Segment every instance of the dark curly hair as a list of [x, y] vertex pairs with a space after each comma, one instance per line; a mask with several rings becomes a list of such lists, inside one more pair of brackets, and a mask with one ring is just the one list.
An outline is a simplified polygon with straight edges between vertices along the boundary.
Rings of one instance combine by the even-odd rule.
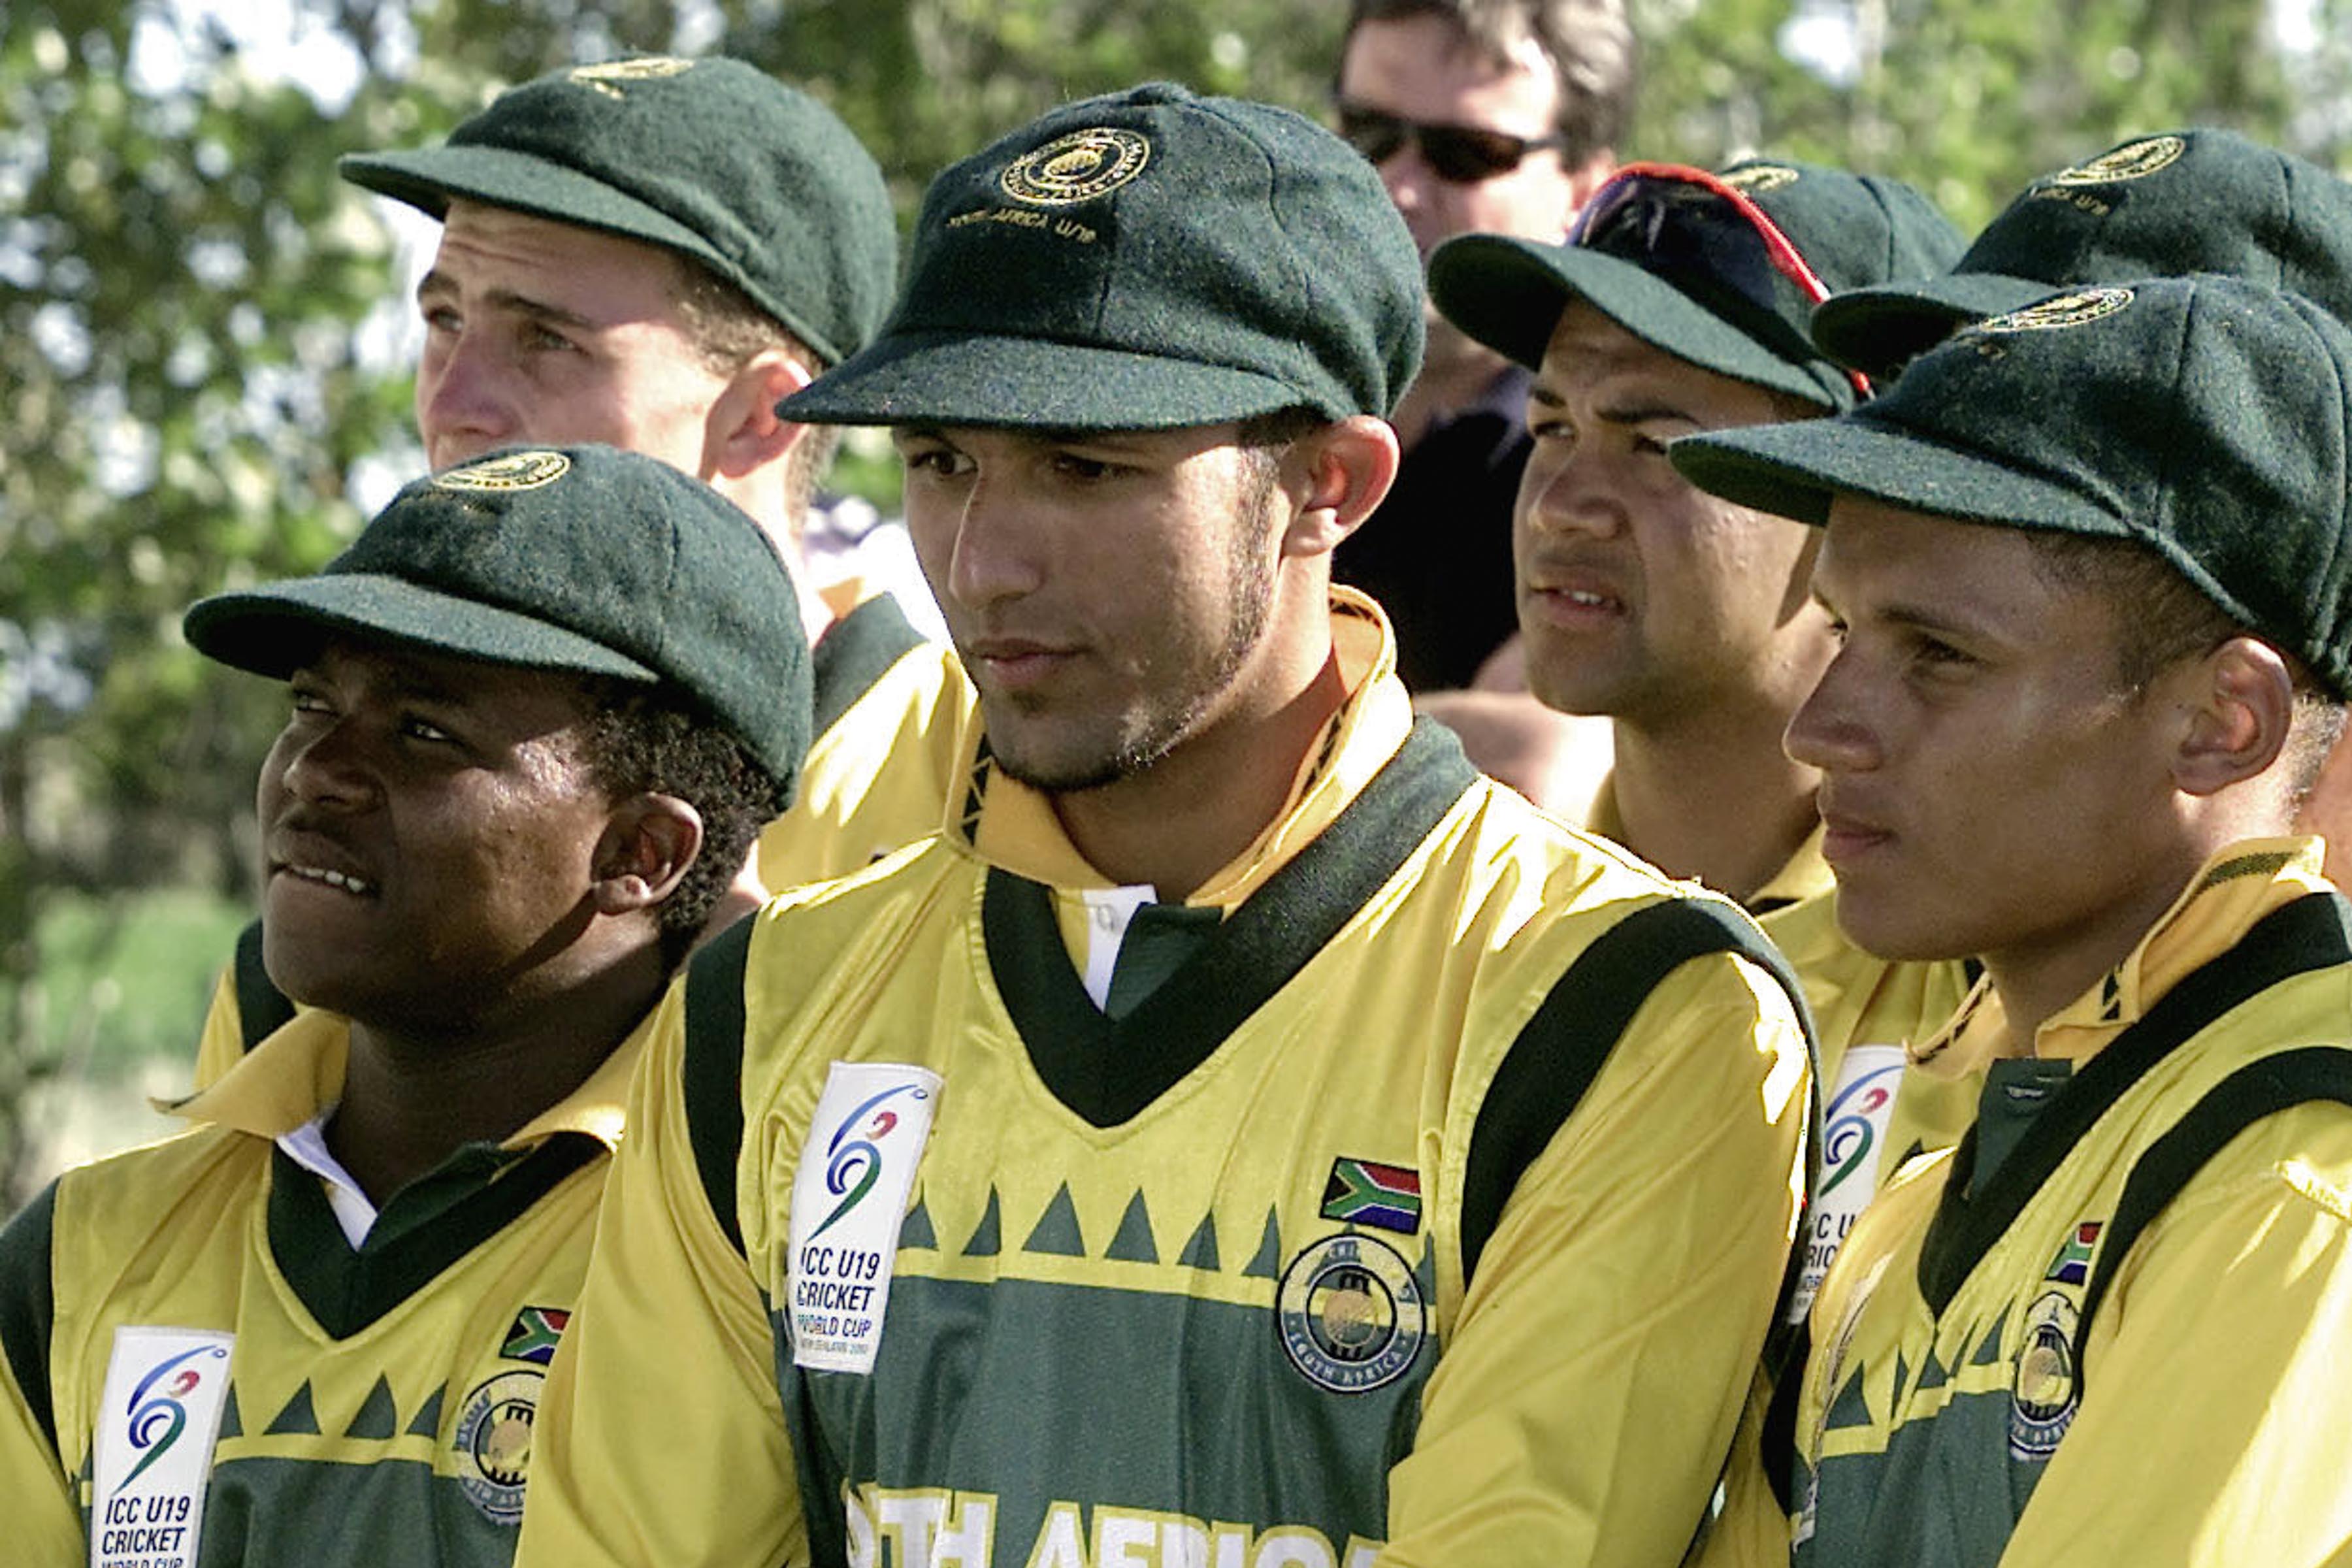
[[673, 687], [593, 679], [585, 682], [590, 718], [582, 737], [582, 757], [598, 785], [617, 799], [646, 792], [672, 795], [693, 805], [702, 820], [703, 842], [694, 863], [657, 914], [663, 958], [673, 967], [681, 962], [703, 930], [711, 910], [743, 865], [761, 828], [791, 804], [793, 780], [779, 780], [755, 761], [735, 737], [698, 704]]

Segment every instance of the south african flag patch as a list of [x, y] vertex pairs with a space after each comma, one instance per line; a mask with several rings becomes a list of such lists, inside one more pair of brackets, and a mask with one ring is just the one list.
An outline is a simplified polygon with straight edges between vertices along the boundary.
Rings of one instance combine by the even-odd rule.
[[524, 1307], [511, 1324], [499, 1353], [506, 1359], [520, 1360], [543, 1366], [550, 1363], [570, 1316], [568, 1310], [547, 1307]]
[[1421, 1179], [1414, 1169], [1345, 1157], [1335, 1160], [1324, 1194], [1320, 1214], [1325, 1218], [1412, 1234], [1419, 1228], [1421, 1206]]

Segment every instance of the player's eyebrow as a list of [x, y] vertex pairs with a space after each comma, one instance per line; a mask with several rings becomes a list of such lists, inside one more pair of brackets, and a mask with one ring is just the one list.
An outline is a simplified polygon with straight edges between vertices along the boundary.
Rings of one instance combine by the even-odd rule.
[[[1597, 411], [1598, 417], [1609, 423], [1631, 426], [1655, 420], [1670, 420], [1696, 425], [1696, 417], [1687, 410], [1654, 394], [1635, 391], [1620, 395], [1615, 401], [1605, 401]], [[1528, 401], [1552, 410], [1562, 410], [1568, 405], [1563, 395], [1538, 382], [1529, 387]]]
[[[485, 298], [488, 305], [583, 330], [593, 330], [600, 324], [575, 310], [508, 289], [491, 289]], [[431, 297], [458, 292], [455, 281], [437, 269], [428, 270], [416, 288], [416, 299], [421, 305]]]

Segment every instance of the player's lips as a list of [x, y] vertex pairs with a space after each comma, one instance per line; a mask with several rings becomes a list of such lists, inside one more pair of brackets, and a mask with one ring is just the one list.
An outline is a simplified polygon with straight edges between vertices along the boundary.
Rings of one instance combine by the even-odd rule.
[[313, 834], [291, 834], [272, 840], [267, 859], [271, 881], [281, 876], [361, 898], [373, 898], [381, 891], [381, 880], [340, 847]]
[[1076, 657], [1079, 651], [1076, 644], [1013, 637], [988, 637], [969, 640], [961, 650], [967, 669], [977, 680], [984, 677], [987, 683], [1002, 689], [1018, 689], [1046, 679]]
[[1822, 855], [1833, 868], [1842, 863], [1850, 864], [1870, 852], [1893, 841], [1894, 831], [1881, 821], [1867, 815], [1861, 815], [1824, 798], [1819, 807], [1823, 829]]
[[1526, 572], [1520, 595], [1523, 611], [1544, 623], [1570, 629], [1595, 626], [1615, 621], [1628, 614], [1629, 604], [1622, 584], [1612, 574], [1588, 566], [1570, 564], [1551, 565], [1538, 562]]

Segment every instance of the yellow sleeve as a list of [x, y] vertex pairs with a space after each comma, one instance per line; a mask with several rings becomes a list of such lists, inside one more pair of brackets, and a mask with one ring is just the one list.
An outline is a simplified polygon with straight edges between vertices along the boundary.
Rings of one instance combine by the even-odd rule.
[[2134, 1247], [2084, 1347], [2084, 1384], [2078, 1414], [2034, 1489], [2000, 1562], [2014, 1568], [2105, 1568], [2120, 1563], [2295, 1568], [2352, 1562], [2352, 1479], [2338, 1435], [2352, 1397], [2352, 1194], [2341, 1184], [2352, 1168], [2352, 1122], [2333, 1104], [2273, 1119], [2310, 1127], [2332, 1121], [2336, 1158], [2322, 1163], [2288, 1155], [2210, 1185], [2193, 1182]]
[[0, 1229], [0, 1500], [5, 1500], [6, 1562], [27, 1568], [79, 1568], [88, 1561], [89, 1549], [74, 1481], [67, 1475], [55, 1444], [34, 1415], [17, 1374], [19, 1367], [46, 1362], [40, 1342], [52, 1313], [51, 1241], [54, 1186]]
[[593, 1258], [579, 1303], [554, 1359], [534, 1434], [532, 1468], [517, 1559], [518, 1568], [588, 1568], [599, 1564], [740, 1568], [806, 1561], [807, 1550], [793, 1462], [774, 1381], [769, 1320], [743, 1258], [719, 1226], [698, 1175], [680, 1090], [685, 1032], [682, 981], [662, 1002], [630, 1095], [626, 1134], [615, 1154], [599, 1213]]
[[960, 725], [974, 699], [949, 649], [928, 642], [908, 652], [812, 744], [803, 768], [793, 805], [764, 829], [756, 846], [756, 869], [764, 886], [778, 891], [861, 870], [884, 855], [939, 831], [950, 787], [962, 767]]
[[200, 1036], [194, 1081], [196, 1090], [207, 1088], [241, 1059], [247, 1049], [233, 965], [225, 967], [218, 977]]
[[1644, 1002], [1580, 1105], [1519, 1180], [1465, 1295], [1455, 1333], [1428, 1382], [1415, 1448], [1391, 1474], [1391, 1545], [1378, 1560], [1384, 1568], [1476, 1563], [1483, 1568], [1672, 1568], [1693, 1542], [1721, 1468], [1772, 1311], [1792, 1235], [1808, 1106], [1805, 1045], [1784, 993], [1744, 959], [1711, 958], [1684, 964]]
[[1690, 1568], [1788, 1568], [1792, 1546], [1790, 1519], [1775, 1497], [1764, 1467], [1763, 1426], [1774, 1386], [1759, 1364], [1753, 1376], [1725, 1468], [1721, 1507], [1685, 1561]]

